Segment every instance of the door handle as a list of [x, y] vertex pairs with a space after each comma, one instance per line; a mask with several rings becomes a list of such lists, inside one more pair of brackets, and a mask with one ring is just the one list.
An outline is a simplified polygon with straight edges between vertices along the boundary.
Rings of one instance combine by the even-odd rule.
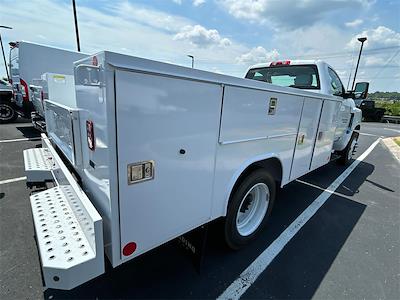
[[298, 138], [297, 144], [301, 145], [302, 144], [304, 143], [305, 135], [306, 134], [300, 134]]
[[318, 134], [318, 140], [321, 140], [323, 137], [323, 131], [320, 131]]
[[276, 98], [270, 98], [269, 104], [268, 115], [274, 115], [276, 111], [277, 103], [278, 99]]

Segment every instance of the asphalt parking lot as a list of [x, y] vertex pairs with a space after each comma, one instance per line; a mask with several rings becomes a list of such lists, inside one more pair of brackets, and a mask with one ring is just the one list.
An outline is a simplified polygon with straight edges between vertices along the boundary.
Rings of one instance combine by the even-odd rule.
[[[71, 291], [44, 290], [42, 286], [39, 260], [33, 236], [34, 232], [28, 198], [31, 191], [25, 187], [22, 152], [41, 143], [36, 139], [39, 135], [28, 123], [22, 120], [17, 123], [0, 126], [0, 299], [49, 299], [70, 298], [74, 299], [129, 298], [191, 298], [195, 299], [216, 298], [223, 293], [258, 256], [265, 251], [298, 216], [307, 209], [346, 168], [333, 162], [305, 176], [281, 189], [271, 217], [260, 239], [245, 249], [235, 252], [227, 250], [220, 236], [219, 222], [211, 223], [201, 275], [197, 273], [190, 260], [177, 248], [176, 243], [170, 242], [118, 268], [109, 270], [103, 275]], [[382, 143], [378, 143], [311, 218], [293, 237], [244, 293], [241, 298], [252, 299], [399, 299], [400, 292], [400, 164]], [[379, 137], [400, 136], [400, 125], [376, 123], [363, 123], [356, 157], [363, 154]]]

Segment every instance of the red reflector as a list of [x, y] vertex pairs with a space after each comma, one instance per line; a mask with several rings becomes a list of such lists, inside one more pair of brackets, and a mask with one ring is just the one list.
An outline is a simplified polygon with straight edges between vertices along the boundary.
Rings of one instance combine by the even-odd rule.
[[29, 102], [29, 91], [27, 83], [22, 79], [20, 79], [20, 83], [23, 87], [22, 92], [23, 101], [28, 102]]
[[95, 150], [95, 144], [94, 129], [93, 122], [89, 120], [86, 121], [87, 137], [87, 141], [89, 149], [93, 151]]
[[43, 110], [44, 108], [44, 94], [43, 90], [40, 91], [40, 95], [42, 106]]
[[133, 254], [137, 247], [136, 243], [132, 242], [131, 242], [127, 244], [126, 244], [123, 249], [123, 254], [124, 256], [128, 256], [132, 254]]

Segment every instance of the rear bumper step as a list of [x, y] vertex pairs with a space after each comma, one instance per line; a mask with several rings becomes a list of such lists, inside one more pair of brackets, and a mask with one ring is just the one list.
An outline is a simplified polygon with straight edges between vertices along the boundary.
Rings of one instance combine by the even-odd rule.
[[[42, 135], [44, 153], [50, 156], [54, 163], [49, 171], [56, 186], [30, 196], [31, 205], [37, 242], [39, 250], [45, 284], [47, 288], [64, 289], [71, 289], [99, 275], [104, 273], [104, 259], [103, 238], [102, 219], [85, 194], [80, 188], [50, 143], [46, 136]], [[38, 168], [34, 170], [30, 167], [27, 171], [36, 181], [38, 177], [44, 178], [42, 169]], [[34, 152], [24, 153], [24, 160]], [[27, 151], [40, 149], [28, 149]], [[33, 176], [38, 172], [37, 177]]]
[[28, 149], [23, 151], [25, 171], [27, 178], [27, 183], [49, 181], [53, 180], [53, 176], [51, 172], [52, 170], [57, 169], [57, 165], [50, 152], [47, 148], [34, 148]]

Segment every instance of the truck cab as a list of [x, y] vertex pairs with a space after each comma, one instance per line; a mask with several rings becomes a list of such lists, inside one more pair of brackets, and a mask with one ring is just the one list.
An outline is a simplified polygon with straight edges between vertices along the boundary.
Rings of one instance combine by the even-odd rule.
[[346, 92], [345, 88], [333, 67], [321, 60], [288, 60], [258, 64], [250, 67], [244, 78], [257, 80], [276, 85], [300, 89], [324, 95], [329, 95], [340, 99], [341, 104], [336, 116], [336, 124], [335, 139], [333, 149], [338, 153], [345, 150], [351, 140], [354, 133], [358, 136], [357, 130], [359, 130], [362, 117], [361, 110], [357, 108], [353, 99], [361, 99], [366, 97], [368, 88], [368, 83], [357, 83], [356, 89], [357, 93], [353, 92]]

